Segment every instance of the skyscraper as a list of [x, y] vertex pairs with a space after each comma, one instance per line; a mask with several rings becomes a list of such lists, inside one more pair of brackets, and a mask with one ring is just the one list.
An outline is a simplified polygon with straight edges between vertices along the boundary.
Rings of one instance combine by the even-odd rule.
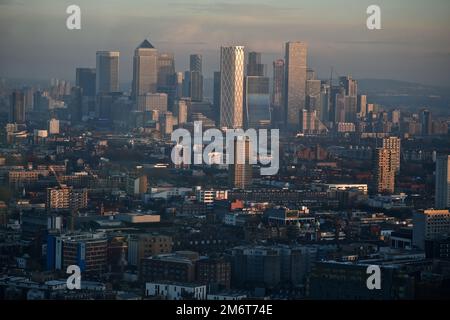
[[437, 157], [436, 162], [435, 199], [435, 207], [438, 209], [450, 208], [450, 155], [443, 155]]
[[96, 69], [94, 68], [77, 68], [76, 71], [76, 86], [81, 88], [82, 90], [82, 96], [94, 97], [96, 92]]
[[252, 148], [250, 139], [244, 136], [240, 136], [235, 139], [234, 144], [234, 162], [230, 166], [229, 175], [230, 179], [230, 183], [234, 188], [245, 189], [251, 185], [252, 181], [252, 166], [250, 163], [250, 157], [252, 152], [251, 148]]
[[116, 51], [98, 51], [96, 54], [96, 94], [115, 92], [119, 91], [119, 59], [120, 53]]
[[245, 79], [245, 116], [248, 128], [255, 128], [268, 127], [271, 121], [270, 104], [269, 77], [259, 76], [247, 76]]
[[220, 68], [221, 73], [220, 116], [220, 126], [228, 128], [243, 128], [243, 98], [244, 92], [243, 88], [244, 84], [244, 46], [231, 46], [229, 47], [221, 47]]
[[185, 78], [186, 83], [187, 81], [188, 88], [188, 92], [189, 92], [188, 96], [191, 97], [192, 101], [203, 101], [203, 86], [202, 63], [202, 56], [199, 54], [191, 54], [190, 57], [190, 70], [186, 73]]
[[157, 93], [158, 67], [158, 56], [157, 51], [154, 47], [148, 40], [144, 40], [135, 50], [133, 60], [133, 71], [132, 94], [132, 98], [139, 104], [139, 97], [149, 93]]
[[11, 97], [10, 108], [10, 122], [12, 123], [23, 124], [25, 123], [25, 98], [23, 92], [17, 90], [12, 93]]
[[158, 89], [163, 89], [169, 86], [173, 85], [173, 80], [175, 72], [175, 62], [173, 53], [160, 53], [158, 56], [158, 62], [157, 83]]
[[275, 127], [279, 127], [284, 124], [285, 119], [284, 112], [284, 92], [285, 70], [285, 64], [283, 59], [279, 59], [273, 62], [273, 77], [272, 100], [272, 123]]
[[201, 75], [202, 71], [202, 55], [198, 54], [191, 54], [190, 57], [190, 71], [195, 71], [200, 73]]
[[352, 77], [350, 76], [342, 76], [344, 77], [340, 77], [339, 80], [340, 86], [342, 86], [345, 90], [345, 95], [348, 96], [356, 97], [357, 95], [357, 84], [356, 80], [352, 79]]
[[425, 136], [426, 135], [431, 135], [432, 133], [432, 116], [430, 111], [426, 109], [422, 110], [421, 110], [420, 114], [421, 130], [421, 134]]
[[257, 52], [250, 52], [248, 57], [247, 72], [247, 76], [258, 76], [263, 77], [264, 75], [264, 66], [261, 62], [261, 53]]
[[177, 79], [177, 75], [175, 72], [175, 61], [173, 53], [162, 53], [158, 55], [158, 70], [157, 91], [168, 95], [168, 106], [169, 110], [172, 110], [177, 93], [177, 85], [176, 81]]
[[307, 47], [306, 43], [300, 42], [287, 42], [285, 46], [285, 61], [286, 65], [285, 72], [285, 93], [286, 115], [286, 123], [289, 130], [298, 130], [300, 127], [300, 115], [305, 106], [306, 90], [307, 53]]
[[316, 111], [320, 109], [321, 107], [320, 103], [321, 85], [321, 80], [311, 79], [306, 81], [306, 97], [305, 108], [309, 111]]
[[363, 118], [365, 118], [367, 113], [367, 96], [365, 95], [358, 95], [357, 98], [357, 112], [358, 112], [360, 117]]

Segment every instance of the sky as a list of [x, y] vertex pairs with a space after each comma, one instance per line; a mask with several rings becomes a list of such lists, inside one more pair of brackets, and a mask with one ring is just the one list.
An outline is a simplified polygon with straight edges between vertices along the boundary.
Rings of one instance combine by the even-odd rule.
[[[198, 53], [203, 55], [205, 77], [212, 77], [212, 72], [219, 68], [219, 49], [221, 45], [244, 45], [247, 51], [261, 51], [270, 76], [272, 60], [284, 57], [283, 49], [285, 41], [303, 41], [308, 43], [308, 66], [316, 70], [320, 78], [328, 78], [331, 67], [340, 75], [352, 75], [355, 79], [370, 78], [402, 80], [450, 87], [450, 0], [442, 0], [259, 0], [40, 0], [0, 0], [0, 77], [44, 79], [55, 78], [74, 80], [76, 67], [95, 67], [95, 51], [100, 50], [120, 50], [120, 82], [132, 81], [132, 57], [134, 49], [146, 37], [160, 52], [174, 52], [176, 61], [176, 71], [183, 71], [188, 68], [189, 54]], [[366, 26], [366, 8], [373, 3], [381, 7], [381, 30], [368, 30]], [[67, 30], [66, 25], [66, 8], [74, 3], [81, 8], [81, 30]]]

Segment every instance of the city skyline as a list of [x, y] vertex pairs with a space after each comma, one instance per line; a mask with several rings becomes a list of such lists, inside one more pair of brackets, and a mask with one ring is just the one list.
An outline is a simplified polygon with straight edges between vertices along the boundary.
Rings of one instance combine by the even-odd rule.
[[[348, 1], [346, 10], [333, 1], [327, 1], [325, 7], [312, 4], [283, 1], [276, 5], [265, 2], [246, 1], [242, 3], [213, 1], [184, 2], [134, 1], [124, 4], [99, 1], [94, 5], [83, 1], [78, 3], [82, 11], [82, 29], [73, 31], [65, 29], [66, 3], [55, 4], [50, 1], [42, 1], [39, 5], [13, 1], [1, 1], [1, 28], [5, 30], [0, 58], [4, 77], [40, 79], [51, 77], [73, 79], [73, 65], [93, 67], [96, 61], [91, 52], [102, 50], [121, 51], [120, 66], [121, 82], [131, 82], [133, 49], [146, 37], [160, 52], [174, 52], [177, 70], [188, 70], [190, 53], [203, 54], [203, 73], [205, 78], [212, 78], [212, 72], [218, 70], [220, 45], [243, 45], [250, 51], [262, 52], [262, 62], [267, 65], [278, 58], [283, 57], [283, 46], [285, 42], [297, 40], [307, 42], [310, 53], [310, 66], [317, 70], [318, 78], [327, 78], [332, 66], [338, 73], [345, 69], [355, 78], [378, 78], [404, 80], [427, 84], [450, 86], [450, 77], [443, 66], [450, 66], [450, 46], [447, 36], [450, 24], [445, 20], [450, 4], [445, 1], [435, 1], [435, 5], [428, 8], [416, 1], [402, 2], [391, 4], [386, 1], [379, 2], [382, 11], [382, 30], [370, 31], [365, 26], [367, 15], [365, 11], [369, 3]], [[33, 38], [26, 34], [33, 27]]]

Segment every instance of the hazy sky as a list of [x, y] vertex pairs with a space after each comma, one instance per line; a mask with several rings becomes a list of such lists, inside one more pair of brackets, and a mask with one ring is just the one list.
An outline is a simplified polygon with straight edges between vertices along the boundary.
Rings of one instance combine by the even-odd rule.
[[[220, 45], [234, 44], [246, 46], [247, 51], [253, 50], [263, 52], [263, 62], [267, 64], [271, 74], [271, 60], [283, 56], [283, 43], [290, 40], [306, 41], [309, 45], [308, 64], [323, 78], [327, 77], [332, 65], [339, 75], [350, 74], [357, 78], [387, 78], [450, 86], [450, 0], [270, 0], [69, 0], [0, 0], [0, 77], [60, 78], [71, 80], [75, 78], [75, 68], [79, 66], [95, 66], [95, 50], [117, 50], [121, 52], [120, 67], [120, 82], [130, 81], [131, 77], [133, 50], [144, 38], [148, 38], [159, 50], [175, 52], [177, 72], [187, 69], [189, 53], [203, 53], [206, 77], [211, 77], [212, 72], [218, 68]], [[366, 27], [366, 8], [372, 4], [380, 5], [382, 12], [382, 30], [369, 31]], [[82, 30], [66, 30], [66, 7], [72, 4], [80, 5], [82, 13]]]

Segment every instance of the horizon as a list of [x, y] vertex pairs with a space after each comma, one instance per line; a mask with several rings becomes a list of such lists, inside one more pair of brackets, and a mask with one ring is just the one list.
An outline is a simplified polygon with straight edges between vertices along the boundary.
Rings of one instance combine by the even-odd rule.
[[95, 67], [95, 52], [102, 50], [116, 50], [121, 52], [119, 82], [124, 83], [131, 82], [133, 51], [143, 39], [147, 39], [161, 52], [174, 52], [177, 72], [187, 70], [189, 54], [200, 53], [203, 57], [205, 78], [212, 78], [212, 72], [219, 68], [219, 47], [231, 43], [244, 45], [246, 52], [257, 51], [262, 53], [262, 61], [266, 66], [268, 76], [272, 72], [271, 61], [284, 57], [283, 44], [288, 41], [303, 41], [308, 43], [308, 66], [316, 70], [319, 78], [326, 78], [331, 67], [341, 75], [350, 74], [356, 79], [389, 79], [450, 88], [450, 42], [448, 38], [450, 27], [446, 13], [450, 7], [449, 1], [435, 0], [433, 6], [429, 7], [417, 1], [400, 0], [393, 4], [385, 0], [380, 1], [382, 30], [367, 30], [365, 23], [367, 16], [366, 11], [369, 1], [346, 0], [345, 3], [327, 0], [325, 5], [328, 10], [323, 9], [324, 4], [300, 3], [288, 0], [274, 4], [269, 1], [164, 1], [152, 1], [148, 3], [138, 0], [123, 4], [117, 1], [99, 1], [93, 4], [83, 0], [77, 2], [81, 9], [81, 30], [68, 30], [65, 26], [67, 1], [57, 2], [48, 0], [38, 3], [26, 3], [20, 0], [0, 0], [0, 27], [4, 32], [0, 57], [2, 73], [0, 77], [37, 79], [50, 78], [74, 79], [76, 67]]

